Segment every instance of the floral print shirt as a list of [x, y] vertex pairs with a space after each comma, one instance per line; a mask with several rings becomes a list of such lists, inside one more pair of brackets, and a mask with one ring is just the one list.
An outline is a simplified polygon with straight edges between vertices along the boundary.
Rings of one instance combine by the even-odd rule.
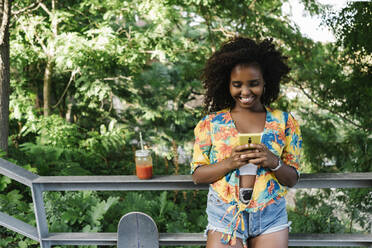
[[[194, 129], [195, 139], [193, 157], [191, 164], [191, 174], [200, 166], [217, 163], [229, 157], [233, 147], [237, 145], [238, 141], [238, 131], [231, 117], [229, 108], [205, 116]], [[242, 206], [239, 202], [239, 169], [231, 171], [222, 178], [214, 183], [210, 184], [210, 188], [217, 192], [221, 200], [232, 205], [239, 206], [240, 211], [255, 212], [264, 208], [287, 194], [287, 187], [280, 184], [274, 173], [269, 170], [262, 167], [258, 166], [256, 180], [254, 186], [252, 198], [248, 206]], [[302, 139], [298, 123], [291, 114], [278, 110], [273, 110], [266, 107], [266, 121], [260, 142], [267, 146], [269, 150], [282, 159], [286, 166], [292, 166], [299, 174], [299, 162], [302, 144]]]

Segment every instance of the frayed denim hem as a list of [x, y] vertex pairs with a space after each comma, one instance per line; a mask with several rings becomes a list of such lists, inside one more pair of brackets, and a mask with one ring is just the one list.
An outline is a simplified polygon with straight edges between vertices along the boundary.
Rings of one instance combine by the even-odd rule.
[[230, 235], [233, 233], [226, 232], [226, 230], [227, 229], [223, 228], [216, 227], [210, 224], [208, 224], [204, 232], [204, 237], [207, 237], [208, 233], [208, 231], [216, 232], [214, 231], [221, 232], [221, 233], [226, 235]]
[[291, 228], [292, 227], [290, 227], [292, 223], [290, 220], [287, 224], [285, 224], [273, 227], [268, 229], [262, 233], [260, 234], [267, 234], [283, 230], [287, 228], [288, 228], [289, 232]]
[[[208, 224], [204, 232], [204, 237], [207, 237], [209, 231], [215, 232], [216, 231], [222, 233], [221, 243], [224, 244], [229, 244], [231, 240], [230, 239], [231, 235], [232, 237], [232, 233], [227, 231], [225, 228], [219, 228], [214, 226], [210, 224]], [[243, 247], [246, 248], [247, 248], [247, 244], [243, 237], [238, 237], [238, 236], [235, 238], [239, 238], [243, 243]], [[235, 241], [236, 243], [236, 240]]]

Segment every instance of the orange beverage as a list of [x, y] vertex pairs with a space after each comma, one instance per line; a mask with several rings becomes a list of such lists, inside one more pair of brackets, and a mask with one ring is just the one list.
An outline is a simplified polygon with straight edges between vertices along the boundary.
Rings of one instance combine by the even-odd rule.
[[148, 179], [152, 178], [153, 172], [153, 166], [151, 165], [147, 166], [136, 166], [136, 174], [139, 179]]
[[139, 179], [148, 179], [152, 178], [153, 172], [152, 158], [151, 157], [150, 151], [146, 150], [138, 150], [137, 149], [135, 158], [136, 168], [136, 174]]

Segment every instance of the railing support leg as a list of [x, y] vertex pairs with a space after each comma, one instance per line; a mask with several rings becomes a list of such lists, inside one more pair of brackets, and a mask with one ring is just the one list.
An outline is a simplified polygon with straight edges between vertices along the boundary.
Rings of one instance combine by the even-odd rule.
[[151, 217], [146, 214], [139, 212], [132, 212], [123, 216], [119, 222], [118, 227], [118, 239], [117, 246], [118, 248], [133, 247], [159, 248], [159, 235], [157, 227], [154, 221]]
[[48, 225], [46, 219], [46, 214], [44, 205], [43, 194], [43, 190], [42, 185], [33, 184], [31, 188], [32, 192], [33, 201], [34, 205], [34, 209], [37, 226], [38, 233], [40, 242], [40, 247], [43, 248], [49, 248], [52, 246], [51, 245], [49, 241], [44, 241], [44, 240], [48, 235]]

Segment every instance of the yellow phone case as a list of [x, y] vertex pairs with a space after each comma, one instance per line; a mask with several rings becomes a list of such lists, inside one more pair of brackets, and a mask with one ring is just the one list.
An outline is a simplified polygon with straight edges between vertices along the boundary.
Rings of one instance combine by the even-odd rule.
[[259, 144], [261, 143], [261, 139], [262, 133], [239, 133], [238, 136], [239, 141], [239, 145], [251, 144]]

